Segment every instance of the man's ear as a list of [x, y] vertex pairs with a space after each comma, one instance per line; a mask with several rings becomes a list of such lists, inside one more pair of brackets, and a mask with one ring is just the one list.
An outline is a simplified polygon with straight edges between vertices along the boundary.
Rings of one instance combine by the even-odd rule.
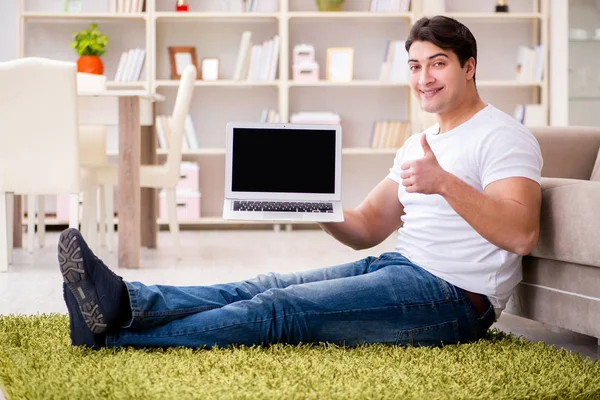
[[473, 78], [475, 74], [476, 66], [476, 62], [474, 58], [470, 57], [465, 63], [464, 70], [465, 68], [466, 78], [469, 79], [473, 79]]

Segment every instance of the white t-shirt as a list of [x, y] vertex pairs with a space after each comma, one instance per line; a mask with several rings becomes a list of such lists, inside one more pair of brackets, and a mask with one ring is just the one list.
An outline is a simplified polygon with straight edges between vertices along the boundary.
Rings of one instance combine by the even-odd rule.
[[405, 213], [402, 217], [403, 225], [398, 231], [398, 242], [395, 249], [411, 261], [433, 274], [465, 290], [487, 295], [494, 307], [497, 319], [505, 307], [513, 289], [522, 278], [521, 256], [502, 249], [486, 240], [459, 215], [453, 209], [441, 195], [429, 195], [406, 192], [400, 177], [402, 162], [420, 158], [424, 155], [420, 142], [421, 135], [426, 133], [428, 142], [442, 168], [451, 173], [481, 192], [491, 182], [510, 177], [525, 177], [540, 183], [541, 179], [542, 158], [538, 142], [528, 129], [510, 116], [492, 106], [488, 105], [469, 120], [448, 132], [438, 134], [439, 128], [437, 124], [420, 134], [411, 136], [397, 153], [388, 177], [399, 183], [398, 195]]

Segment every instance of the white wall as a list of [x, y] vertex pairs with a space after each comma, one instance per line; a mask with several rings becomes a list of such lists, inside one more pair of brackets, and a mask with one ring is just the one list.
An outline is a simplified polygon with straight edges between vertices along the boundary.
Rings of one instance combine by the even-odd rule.
[[17, 6], [18, 0], [2, 0], [0, 3], [0, 37], [3, 38], [0, 42], [0, 62], [16, 58], [17, 54]]
[[[600, 126], [600, 117], [598, 110], [600, 103], [600, 40], [589, 40], [585, 41], [569, 40], [568, 75], [569, 104], [568, 117], [569, 125]], [[568, 16], [569, 31], [573, 29], [584, 29], [590, 38], [594, 36], [596, 29], [600, 29], [600, 2], [596, 0], [570, 0]]]

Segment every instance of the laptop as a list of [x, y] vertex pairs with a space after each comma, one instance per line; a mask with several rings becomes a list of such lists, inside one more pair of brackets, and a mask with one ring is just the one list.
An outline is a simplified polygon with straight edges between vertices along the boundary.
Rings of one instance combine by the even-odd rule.
[[341, 202], [341, 126], [325, 124], [314, 125], [300, 124], [274, 123], [230, 122], [226, 128], [226, 136], [225, 197], [222, 218], [232, 220], [278, 221], [307, 221], [320, 222], [343, 221], [343, 212]]

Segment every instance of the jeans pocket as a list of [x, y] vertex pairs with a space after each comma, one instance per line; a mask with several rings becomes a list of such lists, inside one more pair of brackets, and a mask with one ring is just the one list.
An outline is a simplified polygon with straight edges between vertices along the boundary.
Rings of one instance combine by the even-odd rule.
[[459, 339], [459, 329], [457, 320], [406, 330], [400, 331], [397, 336], [396, 345], [409, 345], [417, 347], [420, 346], [438, 346], [458, 343]]

